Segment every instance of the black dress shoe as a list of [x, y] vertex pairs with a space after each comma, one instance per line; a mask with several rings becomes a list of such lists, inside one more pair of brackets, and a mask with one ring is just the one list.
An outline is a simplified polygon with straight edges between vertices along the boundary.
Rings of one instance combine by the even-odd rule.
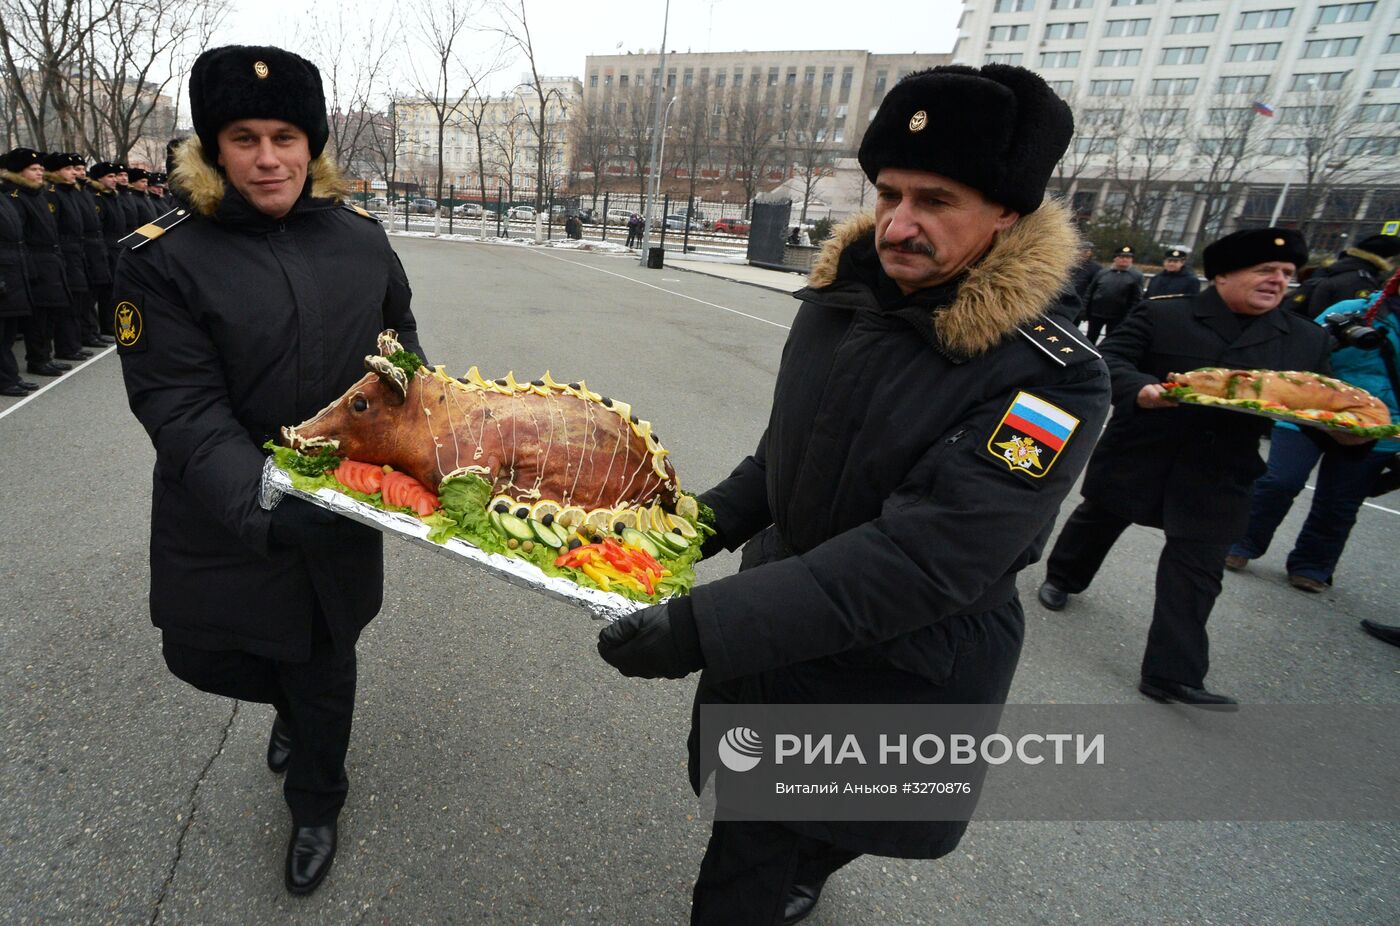
[[91, 358], [92, 354], [84, 350], [80, 350], [75, 354], [57, 354], [55, 355], [58, 360], [66, 361], [79, 362], [87, 360]]
[[1176, 702], [1194, 706], [1225, 711], [1234, 711], [1238, 709], [1238, 702], [1231, 697], [1214, 693], [1202, 688], [1197, 688], [1166, 680], [1143, 677], [1140, 681], [1139, 691], [1150, 698], [1162, 702]]
[[793, 884], [784, 906], [783, 926], [790, 926], [805, 919], [813, 913], [816, 907], [825, 883], [824, 880], [810, 884]]
[[1051, 611], [1061, 611], [1067, 605], [1069, 594], [1047, 580], [1042, 583], [1038, 590], [1037, 595], [1038, 600], [1042, 606]]
[[1400, 626], [1382, 624], [1368, 619], [1364, 619], [1359, 622], [1366, 633], [1382, 641], [1400, 647]]
[[109, 346], [109, 343], [98, 338], [95, 337], [84, 340], [82, 344], [84, 348], [90, 348], [98, 350], [102, 350]]
[[280, 774], [285, 771], [290, 759], [292, 747], [291, 731], [289, 727], [279, 714], [274, 721], [269, 739], [266, 758], [269, 769], [275, 773]]
[[331, 867], [336, 851], [336, 823], [320, 826], [294, 826], [288, 848], [286, 860], [285, 885], [288, 891], [297, 895], [310, 894], [319, 886]]
[[41, 364], [29, 364], [26, 368], [27, 374], [50, 377], [54, 377], [62, 375], [69, 367], [65, 369], [65, 365], [61, 365], [50, 362]]
[[0, 396], [13, 397], [27, 397], [31, 392], [17, 383], [13, 384], [8, 384], [0, 388]]
[[63, 372], [71, 371], [73, 367], [70, 363], [66, 363], [55, 360], [51, 360], [47, 362], [49, 366]]
[[21, 387], [31, 392], [36, 391], [41, 388], [40, 384], [30, 381], [21, 379], [17, 382]]

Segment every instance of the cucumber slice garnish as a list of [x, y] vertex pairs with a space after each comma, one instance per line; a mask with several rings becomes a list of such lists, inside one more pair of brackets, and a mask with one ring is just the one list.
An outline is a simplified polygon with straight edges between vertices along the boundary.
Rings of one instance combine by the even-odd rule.
[[527, 522], [511, 514], [499, 514], [500, 524], [504, 532], [515, 539], [522, 541], [535, 539], [535, 535]]
[[563, 542], [551, 527], [532, 519], [528, 523], [538, 541], [556, 549], [562, 546]]

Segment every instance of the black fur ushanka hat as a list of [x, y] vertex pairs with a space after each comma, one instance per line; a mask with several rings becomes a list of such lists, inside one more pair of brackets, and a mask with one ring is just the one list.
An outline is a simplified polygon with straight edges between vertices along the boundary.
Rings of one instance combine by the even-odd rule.
[[1308, 261], [1309, 251], [1305, 238], [1296, 230], [1277, 227], [1241, 229], [1212, 242], [1202, 251], [1204, 275], [1209, 278], [1268, 262], [1289, 262], [1300, 268]]
[[979, 69], [960, 65], [941, 66], [911, 74], [898, 81], [885, 98], [866, 132], [859, 150], [859, 164], [873, 184], [882, 168], [904, 168], [937, 173], [977, 189], [988, 198], [1026, 215], [1040, 206], [1051, 173], [1068, 146], [1074, 128], [1071, 110], [1037, 74], [1020, 67], [992, 64]]
[[316, 158], [323, 151], [329, 132], [321, 77], [315, 65], [293, 53], [272, 46], [224, 46], [206, 51], [197, 59], [191, 71], [189, 87], [192, 121], [207, 160], [215, 164], [218, 154], [217, 134], [226, 124], [241, 119], [279, 119], [296, 125], [307, 133], [311, 157]]

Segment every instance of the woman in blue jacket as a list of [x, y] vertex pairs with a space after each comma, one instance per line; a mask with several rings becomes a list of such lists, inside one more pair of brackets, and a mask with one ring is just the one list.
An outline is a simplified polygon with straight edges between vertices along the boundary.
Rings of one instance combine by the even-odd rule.
[[[1315, 432], [1311, 437], [1294, 424], [1278, 423], [1273, 430], [1267, 473], [1257, 480], [1252, 491], [1250, 524], [1245, 536], [1232, 547], [1226, 566], [1236, 571], [1265, 553], [1273, 536], [1318, 460], [1322, 459], [1310, 512], [1285, 563], [1291, 586], [1307, 592], [1321, 592], [1329, 586], [1360, 507], [1371, 490], [1378, 475], [1400, 450], [1400, 440], [1379, 440], [1365, 452], [1361, 448], [1343, 447]], [[1369, 350], [1343, 345], [1332, 354], [1333, 372], [1338, 378], [1366, 390], [1386, 403], [1393, 420], [1400, 420], [1400, 406], [1386, 362], [1385, 347]], [[1384, 333], [1393, 362], [1400, 363], [1400, 298], [1397, 294], [1400, 278], [1399, 272], [1374, 296], [1337, 302], [1316, 318], [1321, 325], [1328, 316], [1359, 312], [1361, 324]]]

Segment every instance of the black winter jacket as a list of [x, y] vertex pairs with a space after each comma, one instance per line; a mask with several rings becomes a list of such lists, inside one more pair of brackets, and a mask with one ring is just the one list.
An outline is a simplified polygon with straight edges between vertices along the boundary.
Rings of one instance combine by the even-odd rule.
[[1142, 300], [1143, 274], [1133, 266], [1121, 271], [1109, 265], [1100, 271], [1090, 284], [1084, 303], [1087, 317], [1109, 322], [1120, 322]]
[[48, 199], [43, 181], [31, 182], [20, 175], [0, 170], [0, 194], [8, 196], [24, 216], [25, 261], [31, 301], [36, 308], [67, 308], [71, 301], [65, 271], [64, 255], [60, 245], [56, 216], [57, 206]]
[[1259, 439], [1270, 431], [1271, 420], [1236, 412], [1185, 405], [1176, 408], [1142, 409], [1135, 402], [1144, 385], [1163, 382], [1169, 373], [1212, 367], [1330, 372], [1330, 340], [1322, 328], [1279, 307], [1243, 327], [1211, 286], [1197, 296], [1148, 300], [1100, 345], [1112, 375], [1114, 414], [1088, 466], [1082, 495], [1138, 524], [1164, 528], [1171, 536], [1222, 543], [1236, 541], [1247, 527], [1250, 486], [1267, 469], [1258, 452]]
[[106, 197], [100, 197], [84, 179], [79, 181], [77, 201], [83, 215], [83, 240], [87, 274], [89, 283], [94, 292], [105, 289], [111, 284], [111, 263], [104, 235], [104, 229], [101, 212], [108, 207]]
[[0, 318], [28, 317], [32, 310], [26, 277], [23, 233], [24, 229], [24, 217], [15, 199], [7, 195], [0, 195]]
[[151, 610], [154, 623], [174, 640], [205, 649], [237, 649], [288, 661], [307, 658], [315, 606], [325, 612], [338, 647], [349, 647], [381, 605], [383, 572], [381, 534], [347, 521], [338, 550], [283, 547], [269, 540], [270, 515], [258, 505], [265, 441], [318, 412], [364, 374], [364, 355], [374, 352], [379, 331], [394, 327], [406, 348], [420, 353], [407, 280], [380, 224], [343, 206], [344, 188], [329, 158], [314, 160], [304, 196], [285, 219], [271, 220], [248, 205], [190, 142], [182, 147], [182, 188], [194, 215], [148, 243], [121, 252], [113, 296], [118, 344], [130, 407], [150, 435], [156, 451], [151, 520]]
[[1194, 272], [1187, 267], [1179, 271], [1172, 272], [1164, 270], [1153, 277], [1148, 283], [1146, 294], [1147, 298], [1178, 295], [1195, 295], [1201, 291], [1201, 282]]
[[1311, 292], [1305, 314], [1309, 318], [1315, 318], [1332, 305], [1345, 300], [1365, 297], [1382, 286], [1394, 269], [1390, 261], [1358, 248], [1348, 248], [1332, 263], [1317, 270], [1309, 283]]
[[[902, 297], [878, 264], [871, 218], [855, 219], [824, 247], [784, 349], [768, 426], [755, 453], [701, 499], [714, 509], [720, 541], [731, 550], [752, 539], [739, 574], [697, 587], [690, 600], [707, 668], [698, 697], [704, 703], [713, 682], [749, 677], [771, 702], [857, 703], [875, 698], [925, 704], [952, 697], [1000, 703], [1019, 651], [1021, 617], [1015, 589], [1016, 574], [1039, 557], [1061, 502], [1087, 460], [1108, 410], [1109, 386], [1105, 365], [1057, 310], [1063, 291], [1071, 314], [1078, 308], [1068, 286], [1078, 244], [1064, 208], [1049, 202], [1011, 228], [967, 274], [950, 284]], [[933, 857], [951, 850], [963, 828], [940, 823], [790, 825], [850, 849], [911, 857]], [[1059, 453], [1016, 432], [1006, 417], [1027, 403], [1050, 408], [1074, 429]], [[947, 686], [971, 640], [997, 639], [986, 659], [1004, 676], [955, 689]]]
[[91, 288], [87, 270], [87, 259], [84, 237], [84, 215], [83, 196], [75, 182], [66, 182], [49, 173], [47, 195], [56, 206], [56, 218], [69, 290], [75, 292], [88, 292]]

